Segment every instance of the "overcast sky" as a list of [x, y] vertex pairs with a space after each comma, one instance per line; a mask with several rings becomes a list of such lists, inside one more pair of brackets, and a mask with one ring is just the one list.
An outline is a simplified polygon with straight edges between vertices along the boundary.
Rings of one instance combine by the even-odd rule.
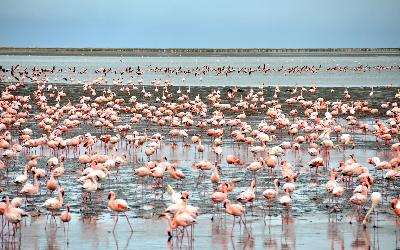
[[0, 5], [0, 46], [27, 47], [101, 47], [110, 48], [123, 47], [146, 48], [178, 48], [182, 47], [193, 48], [302, 48], [355, 47], [400, 47], [400, 0], [339, 0], [335, 1], [323, 0], [247, 0], [243, 1], [227, 0], [161, 0], [157, 1], [147, 0], [108, 1], [96, 0], [1, 0]]

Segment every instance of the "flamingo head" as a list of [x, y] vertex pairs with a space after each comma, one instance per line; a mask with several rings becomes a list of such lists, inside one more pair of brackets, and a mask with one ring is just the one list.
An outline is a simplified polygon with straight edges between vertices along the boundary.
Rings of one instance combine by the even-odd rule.
[[237, 183], [241, 181], [239, 180], [235, 178], [230, 181], [233, 183]]
[[169, 218], [168, 214], [164, 213], [162, 214], [161, 215], [160, 213], [159, 218], [168, 219]]
[[375, 180], [376, 179], [370, 176], [368, 176], [367, 179], [369, 184], [372, 185], [374, 182]]
[[108, 197], [109, 201], [112, 197], [115, 197], [115, 193], [111, 191], [110, 191], [108, 195]]
[[221, 188], [221, 190], [224, 191], [222, 192], [227, 191], [228, 187], [228, 183], [224, 182], [223, 181]]
[[[395, 209], [397, 204], [398, 204], [399, 200], [397, 199], [392, 199], [390, 203], [392, 208]], [[4, 197], [3, 198], [4, 200]]]
[[223, 207], [226, 208], [226, 205], [231, 203], [230, 202], [228, 199], [225, 199], [223, 202]]
[[181, 199], [185, 199], [185, 200], [189, 199], [189, 192], [185, 191], [183, 191], [181, 197]]
[[168, 242], [171, 241], [172, 237], [173, 237], [170, 229], [167, 230], [168, 237], [169, 235]]

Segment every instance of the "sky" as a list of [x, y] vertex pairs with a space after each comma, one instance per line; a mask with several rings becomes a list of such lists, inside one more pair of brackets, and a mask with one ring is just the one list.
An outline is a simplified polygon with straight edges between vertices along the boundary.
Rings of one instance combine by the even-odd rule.
[[67, 0], [63, 1], [45, 0], [2, 0], [0, 4], [0, 47], [31, 47], [138, 48], [353, 48], [400, 48], [400, 0], [267, 0], [199, 0], [195, 1], [185, 0], [116, 0], [112, 1], [100, 0]]

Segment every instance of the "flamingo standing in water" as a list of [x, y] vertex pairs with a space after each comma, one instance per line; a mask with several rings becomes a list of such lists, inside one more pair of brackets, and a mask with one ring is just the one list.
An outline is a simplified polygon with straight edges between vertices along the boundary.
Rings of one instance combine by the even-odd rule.
[[396, 225], [397, 223], [398, 217], [400, 217], [400, 195], [399, 197], [391, 200], [390, 205], [391, 203], [391, 209], [392, 207], [393, 211], [397, 217], [396, 218]]
[[[11, 223], [14, 225], [13, 230], [13, 235], [15, 238], [18, 228], [18, 224], [20, 227], [20, 223], [23, 217], [28, 215], [23, 209], [13, 206], [13, 204], [9, 202], [9, 198], [10, 197], [7, 196], [3, 197], [3, 201], [5, 204], [3, 215], [7, 222]], [[20, 238], [22, 233], [20, 229]], [[3, 229], [2, 232], [3, 234]]]
[[[290, 193], [288, 188], [285, 188], [285, 195], [279, 198], [279, 203], [285, 208], [286, 208], [287, 213], [289, 213], [289, 209], [291, 208], [292, 200], [290, 196]], [[283, 223], [283, 212], [282, 214], [282, 225]]]
[[[61, 188], [58, 193], [58, 198], [50, 198], [45, 201], [42, 206], [46, 208], [50, 213], [51, 216], [50, 221], [51, 223], [51, 219], [54, 219], [54, 221], [57, 225], [56, 219], [54, 214], [56, 210], [58, 210], [62, 207], [63, 203], [64, 194], [64, 190], [65, 189]], [[46, 219], [46, 223], [45, 228], [47, 227], [48, 215], [47, 215]]]
[[129, 209], [129, 207], [124, 199], [116, 199], [116, 194], [112, 191], [110, 191], [108, 195], [108, 200], [109, 200], [108, 204], [108, 208], [117, 213], [117, 217], [113, 227], [113, 231], [115, 231], [116, 226], [118, 222], [118, 218], [119, 218], [118, 214], [121, 213], [125, 216], [131, 230], [132, 232], [133, 230], [133, 229], [129, 220], [125, 212]]
[[68, 203], [66, 206], [66, 210], [61, 213], [60, 215], [60, 219], [63, 225], [64, 231], [65, 234], [65, 225], [63, 224], [67, 223], [67, 230], [66, 232], [67, 244], [69, 244], [68, 238], [69, 226], [69, 222], [70, 222], [72, 217], [70, 211], [70, 206]]
[[[214, 206], [217, 205], [217, 211], [219, 211], [219, 203], [223, 202], [226, 198], [227, 200], [227, 190], [228, 186], [226, 182], [222, 183], [222, 188], [221, 186], [222, 191], [216, 191], [211, 195], [211, 199], [213, 202]], [[211, 218], [212, 221], [214, 218], [214, 211], [213, 209], [213, 214]]]
[[256, 197], [255, 194], [256, 181], [253, 179], [250, 185], [247, 189], [247, 190], [243, 192], [236, 197], [236, 200], [243, 204], [251, 203], [251, 208], [253, 205], [253, 203]]
[[33, 196], [37, 194], [39, 192], [39, 188], [38, 175], [36, 172], [35, 167], [34, 169], [33, 167], [32, 172], [34, 175], [34, 182], [33, 186], [30, 182], [26, 182], [22, 189], [21, 189], [20, 193], [24, 195], [25, 195], [26, 201], [26, 202], [28, 201], [27, 197], [29, 196]]
[[268, 204], [268, 208], [270, 211], [273, 204], [277, 198], [279, 194], [279, 189], [280, 183], [278, 179], [274, 179], [274, 184], [275, 188], [273, 189], [270, 188], [265, 190], [263, 193], [263, 195], [266, 200]]
[[[350, 202], [354, 204], [355, 206], [355, 208], [352, 214], [349, 222], [350, 224], [352, 223], [352, 219], [354, 215], [354, 211], [356, 211], [358, 215], [358, 219], [360, 219], [359, 207], [365, 205], [367, 201], [368, 188], [363, 188], [361, 191], [362, 192], [358, 192], [354, 193], [352, 197], [350, 198]], [[363, 182], [362, 186], [365, 187], [366, 184], [364, 183]]]
[[178, 227], [177, 221], [170, 217], [171, 216], [167, 213], [164, 213], [159, 216], [159, 218], [167, 219], [166, 220], [168, 221], [168, 225], [167, 232], [169, 238], [168, 239], [169, 242], [173, 236], [173, 231], [175, 231]]
[[234, 217], [233, 226], [232, 224], [231, 234], [232, 234], [235, 224], [236, 220], [236, 216], [240, 218], [239, 223], [243, 223], [247, 231], [247, 229], [246, 223], [243, 217], [244, 217], [245, 213], [245, 208], [240, 204], [232, 204], [230, 200], [226, 199], [223, 202], [226, 212]]
[[[371, 203], [372, 201], [371, 207], [368, 211], [363, 220], [362, 223], [365, 229], [366, 226], [366, 223], [370, 214], [379, 204], [382, 200], [382, 195], [378, 192], [373, 192], [371, 195]], [[378, 226], [377, 225], [378, 217], [378, 211], [377, 213], [375, 223], [374, 222], [374, 227]]]

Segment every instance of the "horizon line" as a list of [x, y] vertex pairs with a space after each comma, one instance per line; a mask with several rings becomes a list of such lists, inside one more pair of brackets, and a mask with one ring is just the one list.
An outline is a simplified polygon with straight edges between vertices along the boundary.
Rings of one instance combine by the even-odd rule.
[[208, 56], [237, 56], [242, 57], [255, 56], [253, 57], [270, 56], [352, 56], [356, 55], [363, 56], [378, 56], [382, 55], [393, 56], [400, 56], [400, 48], [106, 48], [74, 47], [70, 48], [54, 47], [0, 47], [0, 55], [27, 55], [82, 56], [172, 56], [185, 56], [190, 57], [197, 56], [201, 57]]

